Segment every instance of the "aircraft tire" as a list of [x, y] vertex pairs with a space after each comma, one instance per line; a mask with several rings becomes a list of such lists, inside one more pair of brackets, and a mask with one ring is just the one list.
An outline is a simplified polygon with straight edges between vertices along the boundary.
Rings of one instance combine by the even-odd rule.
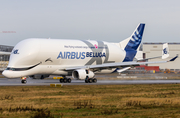
[[26, 84], [28, 82], [25, 80], [21, 80], [21, 83]]
[[88, 82], [91, 83], [94, 81], [90, 78], [89, 80], [88, 78]]
[[85, 80], [85, 83], [88, 83], [88, 80]]
[[28, 83], [26, 82], [28, 81], [24, 80], [24, 84]]
[[67, 83], [67, 78], [62, 79], [64, 80], [64, 83]]
[[97, 83], [97, 79], [95, 77], [93, 80], [93, 83]]
[[69, 83], [71, 83], [71, 78], [68, 78], [67, 81]]
[[62, 83], [64, 82], [64, 79], [61, 79], [59, 80], [61, 84]]

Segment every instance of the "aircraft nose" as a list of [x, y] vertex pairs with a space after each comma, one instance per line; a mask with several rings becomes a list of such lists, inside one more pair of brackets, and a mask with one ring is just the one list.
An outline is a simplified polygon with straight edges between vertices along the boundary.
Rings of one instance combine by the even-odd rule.
[[4, 70], [2, 73], [3, 76], [7, 77], [7, 72]]
[[5, 69], [2, 73], [2, 75], [6, 77], [7, 78], [11, 78], [12, 73], [6, 70]]

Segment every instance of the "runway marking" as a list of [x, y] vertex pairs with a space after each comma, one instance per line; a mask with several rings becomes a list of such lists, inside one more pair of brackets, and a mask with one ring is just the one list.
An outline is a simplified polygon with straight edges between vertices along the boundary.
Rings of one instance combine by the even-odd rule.
[[51, 87], [62, 87], [64, 85], [62, 84], [50, 84]]
[[117, 78], [137, 78], [137, 76], [117, 76]]

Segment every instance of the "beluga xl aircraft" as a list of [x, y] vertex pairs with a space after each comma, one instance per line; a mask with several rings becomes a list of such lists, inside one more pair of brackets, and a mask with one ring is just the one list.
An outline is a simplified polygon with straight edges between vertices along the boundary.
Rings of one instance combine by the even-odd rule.
[[[138, 25], [138, 26], [130, 37], [118, 43], [111, 43], [102, 41], [88, 40], [78, 40], [56, 39], [48, 39], [32, 38], [23, 40], [16, 45], [12, 51], [10, 57], [9, 63], [6, 70], [3, 71], [3, 75], [8, 78], [21, 78], [23, 83], [27, 83], [26, 78], [29, 77], [34, 78], [38, 78], [42, 79], [51, 75], [56, 75], [64, 77], [59, 82], [71, 82], [71, 79], [65, 76], [71, 76], [75, 79], [85, 80], [86, 83], [93, 83], [98, 82], [94, 75], [97, 73], [111, 73], [115, 71], [120, 72], [124, 71], [130, 68], [144, 64], [163, 63], [173, 61], [179, 56], [176, 56], [169, 61], [147, 62], [140, 62], [142, 59], [134, 61], [133, 60], [137, 55], [142, 39], [143, 33], [145, 26], [146, 25], [142, 23]], [[163, 49], [162, 59], [166, 58], [169, 56], [167, 44], [164, 44]]]

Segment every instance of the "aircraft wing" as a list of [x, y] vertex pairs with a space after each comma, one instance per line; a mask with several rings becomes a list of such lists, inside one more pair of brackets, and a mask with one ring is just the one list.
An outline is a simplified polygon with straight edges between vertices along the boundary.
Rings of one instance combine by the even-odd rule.
[[120, 68], [127, 67], [131, 67], [147, 64], [151, 64], [160, 63], [164, 63], [174, 61], [178, 56], [177, 54], [177, 56], [167, 61], [162, 61], [148, 62], [135, 62], [137, 61], [130, 62], [126, 62], [112, 63], [107, 63], [99, 65], [91, 65], [83, 66], [69, 67], [64, 69], [67, 71], [79, 69], [91, 69], [95, 71], [97, 70], [101, 70], [111, 68]]
[[162, 56], [159, 56], [155, 57], [148, 58], [137, 60], [138, 62], [141, 61], [146, 61], [151, 59], [162, 58]]

